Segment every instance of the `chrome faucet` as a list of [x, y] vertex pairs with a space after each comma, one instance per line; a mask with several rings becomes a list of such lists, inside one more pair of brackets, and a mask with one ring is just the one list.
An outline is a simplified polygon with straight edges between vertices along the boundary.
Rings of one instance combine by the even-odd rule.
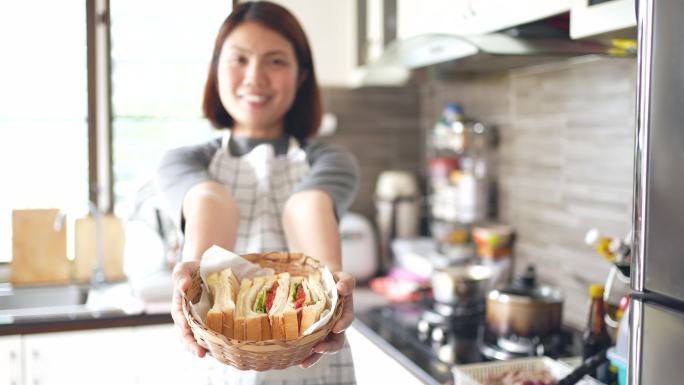
[[91, 286], [96, 287], [105, 283], [104, 260], [104, 240], [103, 236], [102, 213], [97, 205], [93, 201], [88, 201], [90, 215], [94, 218], [95, 222], [96, 253], [96, 259], [95, 264], [92, 269], [91, 280]]

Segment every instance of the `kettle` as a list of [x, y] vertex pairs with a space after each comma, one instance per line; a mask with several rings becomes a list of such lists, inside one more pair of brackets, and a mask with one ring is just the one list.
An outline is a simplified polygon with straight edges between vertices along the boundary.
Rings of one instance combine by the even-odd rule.
[[379, 176], [376, 185], [375, 195], [376, 223], [378, 227], [382, 265], [383, 270], [388, 270], [391, 265], [391, 258], [390, 251], [391, 241], [396, 238], [414, 238], [419, 235], [420, 221], [420, 203], [421, 197], [415, 175], [406, 171], [391, 170], [382, 172]]

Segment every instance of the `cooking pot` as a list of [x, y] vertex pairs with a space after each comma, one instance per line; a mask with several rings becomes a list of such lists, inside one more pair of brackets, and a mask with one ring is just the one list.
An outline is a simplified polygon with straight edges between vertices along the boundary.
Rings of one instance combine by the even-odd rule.
[[525, 272], [516, 278], [511, 286], [505, 289], [491, 291], [487, 296], [486, 303], [486, 317], [488, 330], [502, 337], [507, 337], [512, 335], [529, 338], [537, 337], [541, 338], [561, 331], [563, 297], [559, 289], [550, 286], [537, 284], [536, 275], [534, 267], [530, 265]]
[[492, 272], [491, 268], [481, 265], [472, 265], [470, 266], [451, 266], [435, 269], [431, 279], [433, 295], [436, 302], [447, 304], [469, 304], [484, 300], [487, 293]]

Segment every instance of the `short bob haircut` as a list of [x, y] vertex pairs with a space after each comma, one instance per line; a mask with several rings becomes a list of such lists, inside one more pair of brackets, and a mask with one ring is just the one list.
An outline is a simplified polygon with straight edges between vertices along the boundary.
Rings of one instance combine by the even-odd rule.
[[286, 9], [273, 3], [265, 1], [239, 3], [221, 26], [216, 39], [211, 62], [205, 86], [203, 104], [203, 111], [204, 115], [214, 127], [220, 129], [233, 127], [234, 119], [224, 107], [219, 98], [217, 74], [218, 68], [218, 59], [225, 40], [236, 27], [245, 22], [256, 22], [278, 33], [290, 41], [293, 46], [299, 67], [299, 76], [304, 78], [297, 91], [293, 104], [284, 119], [284, 131], [301, 141], [316, 135], [321, 122], [322, 112], [322, 105], [320, 92], [316, 79], [311, 51], [307, 38], [301, 26], [295, 17]]

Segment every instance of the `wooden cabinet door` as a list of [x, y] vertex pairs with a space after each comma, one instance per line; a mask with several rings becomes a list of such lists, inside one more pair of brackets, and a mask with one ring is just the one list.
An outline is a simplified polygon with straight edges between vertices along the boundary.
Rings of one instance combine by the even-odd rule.
[[23, 336], [24, 342], [23, 357], [25, 365], [25, 385], [55, 385], [62, 384], [83, 385], [100, 384], [123, 385], [136, 383], [136, 374], [134, 370], [134, 351], [142, 349], [134, 343], [132, 328], [106, 329], [82, 331], [39, 334]]
[[0, 385], [23, 385], [23, 377], [21, 359], [21, 336], [7, 336], [5, 337], [0, 337]]

